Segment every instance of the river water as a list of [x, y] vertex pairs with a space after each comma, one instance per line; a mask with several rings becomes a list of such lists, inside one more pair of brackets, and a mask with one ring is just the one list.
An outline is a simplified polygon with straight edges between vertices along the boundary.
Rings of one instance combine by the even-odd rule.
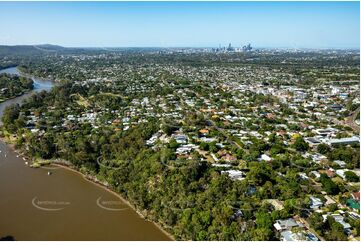
[[[53, 82], [49, 80], [45, 80], [37, 78], [32, 78], [34, 83], [33, 86], [34, 87], [32, 91], [23, 95], [6, 101], [2, 103], [0, 103], [0, 117], [1, 117], [6, 106], [8, 106], [12, 104], [19, 103], [26, 98], [32, 95], [33, 93], [38, 92], [44, 90], [48, 91], [49, 90], [54, 86]], [[0, 69], [0, 74], [2, 73], [6, 73], [16, 75], [21, 75], [16, 67], [11, 67], [13, 68], [9, 68], [1, 70]], [[0, 123], [1, 125], [1, 121], [0, 119]]]
[[[67, 169], [53, 166], [35, 169], [29, 167], [25, 164], [26, 160], [0, 140], [0, 239], [5, 237], [17, 240], [170, 240], [170, 238], [152, 223], [142, 218], [130, 207], [124, 203], [114, 194], [95, 184], [84, 179], [83, 176]], [[5, 107], [14, 103], [18, 103], [35, 92], [51, 89], [54, 84], [50, 81], [34, 78], [34, 90], [22, 96], [0, 103], [0, 118]], [[0, 71], [2, 73], [20, 74], [16, 68], [9, 68]]]

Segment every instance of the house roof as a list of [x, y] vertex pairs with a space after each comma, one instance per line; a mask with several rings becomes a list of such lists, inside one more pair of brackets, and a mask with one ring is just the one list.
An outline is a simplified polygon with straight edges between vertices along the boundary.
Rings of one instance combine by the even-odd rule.
[[352, 137], [345, 138], [335, 139], [330, 139], [329, 142], [331, 144], [346, 143], [350, 143], [359, 142], [359, 138], [358, 136], [354, 136]]
[[300, 240], [299, 236], [295, 233], [289, 230], [287, 230], [282, 232], [281, 231], [281, 236], [284, 241], [298, 241]]
[[276, 220], [276, 224], [275, 222], [274, 227], [278, 230], [283, 230], [294, 227], [298, 227], [300, 225], [292, 218], [288, 218], [290, 219], [280, 220]]
[[200, 129], [199, 132], [203, 134], [206, 134], [210, 132], [206, 129]]
[[353, 191], [352, 196], [355, 200], [360, 201], [360, 192], [358, 191], [359, 192], [354, 192]]

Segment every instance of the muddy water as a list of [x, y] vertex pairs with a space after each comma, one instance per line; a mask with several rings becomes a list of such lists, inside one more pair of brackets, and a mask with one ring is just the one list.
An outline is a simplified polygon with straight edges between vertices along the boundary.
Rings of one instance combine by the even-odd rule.
[[[152, 223], [143, 219], [132, 209], [124, 203], [114, 194], [84, 179], [81, 175], [63, 168], [55, 167], [47, 167], [35, 169], [27, 167], [25, 160], [0, 140], [0, 239], [10, 235], [14, 240], [167, 240], [171, 239]], [[37, 80], [34, 92], [42, 90], [49, 90], [52, 84], [48, 81]], [[19, 102], [25, 98], [22, 96], [0, 104], [0, 116], [5, 106]], [[17, 69], [9, 68], [11, 72]], [[28, 96], [32, 94], [24, 94]]]

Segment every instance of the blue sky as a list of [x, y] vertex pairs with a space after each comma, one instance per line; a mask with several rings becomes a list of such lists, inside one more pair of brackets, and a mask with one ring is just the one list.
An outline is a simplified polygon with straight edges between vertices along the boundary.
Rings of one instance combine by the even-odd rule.
[[249, 43], [256, 47], [324, 48], [359, 48], [360, 34], [360, 9], [359, 2], [0, 2], [0, 23], [1, 29], [0, 44], [12, 45], [19, 44], [41, 44], [45, 43], [56, 44], [64, 46], [113, 47], [216, 47], [220, 44], [224, 46], [231, 42], [233, 46], [240, 46]]

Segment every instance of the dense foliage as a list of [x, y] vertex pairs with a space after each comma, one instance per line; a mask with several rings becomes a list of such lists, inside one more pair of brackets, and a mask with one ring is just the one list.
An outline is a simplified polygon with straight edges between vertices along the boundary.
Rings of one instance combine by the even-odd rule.
[[[145, 145], [145, 141], [160, 128], [158, 121], [154, 119], [130, 129], [126, 132], [115, 132], [111, 125], [94, 130], [89, 124], [54, 128], [56, 123], [63, 114], [57, 110], [64, 109], [64, 103], [77, 106], [76, 100], [69, 102], [69, 95], [80, 90], [69, 84], [54, 88], [49, 94], [44, 92], [33, 95], [21, 107], [17, 105], [11, 106], [5, 110], [3, 118], [4, 126], [7, 131], [18, 134], [17, 147], [27, 149], [27, 154], [34, 157], [48, 158], [59, 158], [71, 161], [79, 169], [109, 183], [115, 190], [122, 194], [141, 211], [146, 211], [147, 216], [153, 220], [158, 221], [178, 239], [209, 240], [266, 240], [275, 239], [272, 224], [276, 219], [285, 218], [297, 212], [291, 205], [278, 212], [261, 200], [282, 198], [290, 201], [298, 196], [305, 196], [304, 190], [297, 181], [296, 173], [290, 168], [284, 177], [277, 176], [273, 168], [287, 166], [286, 158], [280, 158], [271, 165], [264, 162], [250, 162], [246, 181], [235, 181], [231, 180], [217, 168], [212, 167], [198, 158], [180, 164], [172, 165], [172, 156], [167, 156], [162, 150], [153, 150]], [[33, 115], [39, 115], [46, 112], [52, 112], [54, 120], [49, 120], [38, 127], [47, 132], [40, 136], [29, 131], [23, 121], [24, 115], [29, 109], [36, 110]], [[272, 148], [260, 143], [254, 143], [254, 150], [261, 150]], [[97, 157], [102, 157], [101, 166], [97, 161]], [[236, 215], [238, 210], [242, 211], [242, 215]], [[169, 149], [176, 149], [169, 143]], [[276, 142], [275, 148], [281, 153]], [[254, 186], [258, 187], [253, 192]], [[51, 111], [48, 107], [54, 107]]]
[[27, 91], [31, 90], [33, 87], [33, 81], [29, 78], [24, 77], [15, 75], [4, 74], [0, 74], [0, 102], [5, 100], [22, 94]]
[[[70, 161], [77, 169], [108, 184], [150, 219], [158, 222], [177, 239], [188, 240], [274, 240], [279, 238], [272, 225], [276, 220], [295, 217], [307, 220], [318, 233], [328, 239], [345, 239], [345, 234], [330, 217], [325, 224], [317, 213], [310, 214], [310, 196], [319, 196], [323, 199], [326, 194], [341, 203], [359, 188], [347, 183], [357, 181], [354, 172], [345, 172], [346, 181], [340, 181], [341, 177], [332, 177], [330, 167], [338, 168], [333, 162], [340, 159], [346, 163], [345, 168], [354, 169], [359, 167], [359, 145], [333, 146], [321, 144], [315, 149], [304, 137], [314, 137], [313, 128], [327, 128], [331, 121], [308, 115], [305, 107], [296, 108], [281, 102], [279, 98], [269, 93], [248, 91], [237, 93], [238, 86], [258, 83], [258, 78], [268, 78], [259, 83], [266, 90], [269, 85], [296, 85], [315, 84], [310, 80], [347, 80], [359, 77], [358, 55], [338, 53], [263, 53], [259, 52], [220, 54], [201, 53], [197, 54], [146, 52], [114, 50], [106, 53], [89, 51], [88, 55], [67, 55], [61, 49], [62, 57], [50, 53], [38, 59], [34, 57], [13, 58], [23, 72], [54, 79], [61, 83], [50, 91], [35, 94], [20, 104], [6, 108], [2, 120], [4, 125], [0, 133], [16, 140], [16, 147], [31, 157], [38, 158]], [[187, 133], [188, 144], [197, 145], [200, 152], [193, 150], [184, 156], [175, 154], [180, 146], [173, 135], [178, 132]], [[226, 168], [212, 165], [206, 158], [211, 153], [219, 160], [219, 164], [226, 165], [244, 174], [241, 180], [231, 179], [225, 172]], [[149, 146], [145, 143], [157, 133], [164, 136], [164, 140]], [[313, 154], [318, 153], [325, 155], [327, 159], [315, 160]], [[277, 200], [281, 205], [278, 210], [268, 199]], [[325, 211], [335, 211], [338, 207], [324, 206]], [[322, 173], [319, 178], [311, 174], [315, 171]], [[222, 157], [228, 157], [231, 161], [223, 161]], [[206, 114], [212, 109], [218, 113]], [[236, 80], [233, 87], [229, 80]], [[205, 137], [213, 141], [200, 140]], [[235, 121], [230, 120], [236, 117], [241, 117]]]

